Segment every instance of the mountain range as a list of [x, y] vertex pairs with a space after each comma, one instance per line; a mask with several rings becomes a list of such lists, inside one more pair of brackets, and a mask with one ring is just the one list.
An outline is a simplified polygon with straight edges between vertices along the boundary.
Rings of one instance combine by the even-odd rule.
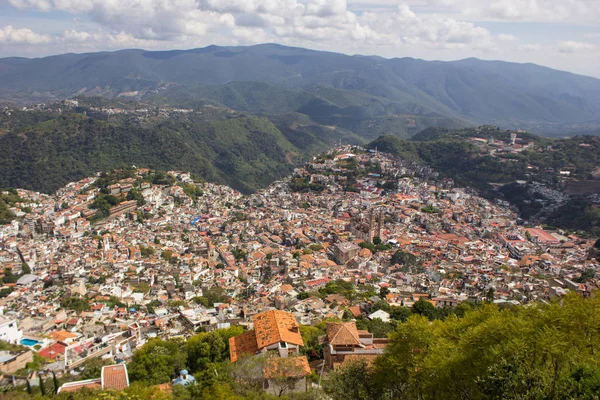
[[58, 100], [79, 96], [125, 97], [161, 105], [190, 106], [211, 103], [229, 107], [239, 111], [273, 115], [300, 113], [323, 125], [342, 127], [370, 139], [388, 133], [406, 138], [429, 126], [457, 127], [492, 123], [509, 129], [519, 127], [550, 135], [565, 135], [572, 131], [586, 133], [600, 131], [600, 80], [535, 65], [471, 59], [450, 62], [428, 61], [410, 58], [387, 59], [375, 56], [348, 55], [268, 44], [244, 47], [227, 47], [211, 46], [201, 49], [161, 51], [129, 50], [80, 54], [66, 54], [36, 59], [16, 58], [0, 58], [0, 103], [20, 105]]

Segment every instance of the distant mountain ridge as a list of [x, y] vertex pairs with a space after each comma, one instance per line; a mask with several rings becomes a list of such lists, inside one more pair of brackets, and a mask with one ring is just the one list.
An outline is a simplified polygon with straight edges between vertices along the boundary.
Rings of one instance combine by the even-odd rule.
[[[198, 49], [162, 51], [127, 50], [81, 54], [67, 54], [36, 59], [14, 58], [0, 59], [0, 102], [18, 104], [52, 101], [80, 95], [125, 96], [146, 100], [150, 98], [172, 104], [202, 98], [240, 107], [249, 92], [262, 89], [256, 84], [264, 84], [270, 93], [280, 92], [276, 102], [265, 96], [246, 105], [253, 112], [279, 113], [298, 112], [322, 119], [323, 123], [364, 130], [364, 120], [390, 118], [400, 120], [391, 124], [400, 134], [407, 135], [438, 123], [411, 121], [413, 117], [441, 119], [453, 125], [469, 125], [491, 123], [506, 126], [544, 126], [552, 124], [562, 126], [600, 126], [600, 80], [535, 65], [471, 59], [448, 62], [400, 58], [389, 59], [373, 56], [355, 56], [268, 44], [245, 47], [228, 47], [210, 46]], [[315, 115], [315, 109], [331, 106], [323, 115]], [[353, 107], [346, 109], [337, 102]], [[351, 114], [355, 121], [348, 122]]]

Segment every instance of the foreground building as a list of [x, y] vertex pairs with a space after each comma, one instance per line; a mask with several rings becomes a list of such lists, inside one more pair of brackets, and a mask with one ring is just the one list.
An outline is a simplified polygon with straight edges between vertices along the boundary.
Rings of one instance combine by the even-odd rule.
[[22, 332], [18, 328], [16, 319], [8, 318], [0, 315], [0, 340], [13, 344], [18, 344], [22, 336]]
[[287, 392], [296, 391], [307, 391], [307, 384], [306, 378], [311, 372], [307, 358], [299, 355], [300, 347], [304, 345], [298, 324], [292, 313], [277, 310], [273, 310], [257, 314], [253, 319], [254, 329], [243, 334], [229, 339], [231, 361], [236, 362], [244, 355], [264, 354], [271, 357], [266, 359], [264, 367], [264, 377], [263, 388], [268, 392], [274, 395], [280, 396]]
[[304, 345], [302, 338], [299, 331], [299, 327], [293, 314], [278, 310], [273, 310], [257, 314], [253, 319], [254, 325], [254, 329], [243, 334], [229, 339], [230, 351], [230, 358], [232, 362], [236, 361], [244, 354], [254, 354], [265, 353], [268, 351], [276, 351], [280, 357], [284, 358], [298, 354], [300, 347]]
[[358, 330], [356, 326], [355, 322], [333, 322], [327, 324], [327, 342], [324, 349], [325, 366], [334, 370], [339, 368], [346, 362], [362, 360], [370, 364], [377, 356], [383, 354], [384, 350], [388, 343], [388, 338], [374, 338], [372, 333], [364, 330]]
[[65, 383], [58, 389], [58, 393], [78, 391], [85, 388], [95, 390], [122, 390], [129, 387], [129, 379], [126, 364], [118, 364], [116, 365], [103, 366], [100, 378]]

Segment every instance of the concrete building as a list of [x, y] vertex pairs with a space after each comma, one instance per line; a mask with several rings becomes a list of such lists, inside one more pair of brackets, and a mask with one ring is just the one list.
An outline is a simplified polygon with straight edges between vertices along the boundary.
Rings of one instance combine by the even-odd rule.
[[359, 246], [354, 243], [350, 242], [342, 242], [335, 245], [333, 250], [334, 254], [335, 261], [339, 264], [344, 264], [358, 256], [361, 249]]
[[16, 319], [8, 318], [4, 316], [0, 316], [0, 340], [10, 343], [14, 344], [18, 344], [22, 336], [22, 332], [18, 328]]

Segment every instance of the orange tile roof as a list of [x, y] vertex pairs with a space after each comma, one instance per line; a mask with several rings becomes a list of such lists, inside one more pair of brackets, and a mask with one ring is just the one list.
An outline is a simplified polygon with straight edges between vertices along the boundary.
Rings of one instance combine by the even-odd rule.
[[332, 322], [327, 324], [327, 334], [329, 343], [333, 345], [360, 345], [359, 333], [354, 322]]
[[256, 336], [256, 341], [259, 349], [260, 349], [279, 342], [285, 342], [301, 346], [303, 346], [303, 342], [296, 319], [291, 313], [278, 310], [272, 310], [255, 315], [253, 319]]
[[64, 331], [54, 331], [56, 332], [51, 332], [49, 335], [50, 338], [57, 341], [61, 341], [63, 342], [68, 339], [76, 338], [78, 336], [77, 335], [70, 332]]
[[280, 289], [282, 292], [286, 292], [286, 293], [292, 290], [293, 290], [293, 286], [288, 284], [285, 284], [281, 285]]
[[264, 374], [266, 379], [289, 378], [300, 378], [310, 374], [311, 370], [306, 356], [301, 356], [297, 357], [282, 358], [276, 357], [269, 358], [265, 363]]
[[126, 366], [123, 364], [115, 364], [117, 365], [104, 366], [102, 369], [102, 385], [103, 389], [109, 389], [122, 390], [128, 387], [129, 383], [128, 375]]
[[357, 317], [361, 315], [361, 311], [360, 306], [356, 305], [357, 306], [353, 306], [349, 307], [349, 311], [353, 314], [354, 317]]
[[229, 338], [230, 356], [231, 361], [235, 362], [239, 359], [241, 355], [246, 354], [256, 354], [259, 350], [256, 339], [256, 335], [254, 330], [243, 333], [243, 334], [233, 337]]
[[38, 354], [44, 358], [50, 359], [54, 359], [60, 356], [64, 355], [67, 346], [63, 344], [56, 342], [45, 348], [41, 350], [40, 350]]

